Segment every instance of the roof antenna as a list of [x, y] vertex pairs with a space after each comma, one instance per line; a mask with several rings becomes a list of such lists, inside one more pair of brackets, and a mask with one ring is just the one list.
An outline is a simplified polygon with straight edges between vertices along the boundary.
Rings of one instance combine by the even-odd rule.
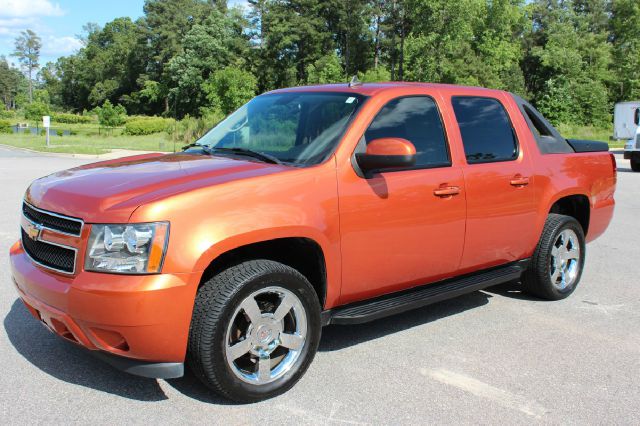
[[357, 87], [362, 85], [362, 82], [358, 79], [357, 75], [354, 75], [351, 79], [348, 85], [349, 87], [350, 88]]

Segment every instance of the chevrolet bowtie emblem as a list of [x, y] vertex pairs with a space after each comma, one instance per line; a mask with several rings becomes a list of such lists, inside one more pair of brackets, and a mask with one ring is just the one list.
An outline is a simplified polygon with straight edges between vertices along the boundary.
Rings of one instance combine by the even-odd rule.
[[28, 223], [26, 228], [25, 231], [29, 238], [35, 241], [37, 241], [40, 235], [42, 228], [42, 226], [38, 224]]

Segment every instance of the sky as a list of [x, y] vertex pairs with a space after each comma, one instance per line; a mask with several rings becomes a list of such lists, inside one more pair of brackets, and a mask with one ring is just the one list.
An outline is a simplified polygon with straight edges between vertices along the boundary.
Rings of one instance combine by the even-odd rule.
[[[101, 26], [118, 17], [128, 16], [134, 20], [143, 15], [143, 0], [15, 0], [0, 0], [0, 55], [6, 56], [10, 63], [16, 63], [16, 58], [9, 56], [14, 50], [14, 39], [19, 36], [21, 31], [28, 29], [35, 31], [42, 39], [42, 45], [40, 64], [41, 66], [62, 56], [72, 54], [82, 47], [76, 35], [81, 34], [83, 25], [89, 22], [97, 23]], [[238, 4], [246, 5], [246, 0], [231, 0], [229, 5]]]

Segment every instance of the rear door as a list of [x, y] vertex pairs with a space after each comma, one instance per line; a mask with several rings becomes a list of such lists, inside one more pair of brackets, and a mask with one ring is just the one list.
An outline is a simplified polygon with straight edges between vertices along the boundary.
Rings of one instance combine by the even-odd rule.
[[531, 243], [535, 226], [536, 209], [531, 177], [533, 173], [530, 161], [523, 150], [505, 107], [506, 99], [499, 95], [495, 97], [473, 96], [451, 96], [451, 104], [460, 132], [467, 164], [463, 169], [465, 181], [467, 208], [466, 234], [461, 267], [461, 272], [494, 266], [521, 259], [530, 255]]

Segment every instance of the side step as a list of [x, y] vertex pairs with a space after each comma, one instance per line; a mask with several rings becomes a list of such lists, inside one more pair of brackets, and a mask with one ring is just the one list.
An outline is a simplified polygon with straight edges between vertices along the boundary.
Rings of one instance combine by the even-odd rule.
[[519, 279], [522, 273], [527, 267], [529, 263], [529, 258], [514, 263], [464, 276], [421, 286], [400, 292], [394, 293], [377, 298], [343, 306], [323, 312], [323, 325], [336, 324], [360, 324], [421, 307], [496, 285]]

